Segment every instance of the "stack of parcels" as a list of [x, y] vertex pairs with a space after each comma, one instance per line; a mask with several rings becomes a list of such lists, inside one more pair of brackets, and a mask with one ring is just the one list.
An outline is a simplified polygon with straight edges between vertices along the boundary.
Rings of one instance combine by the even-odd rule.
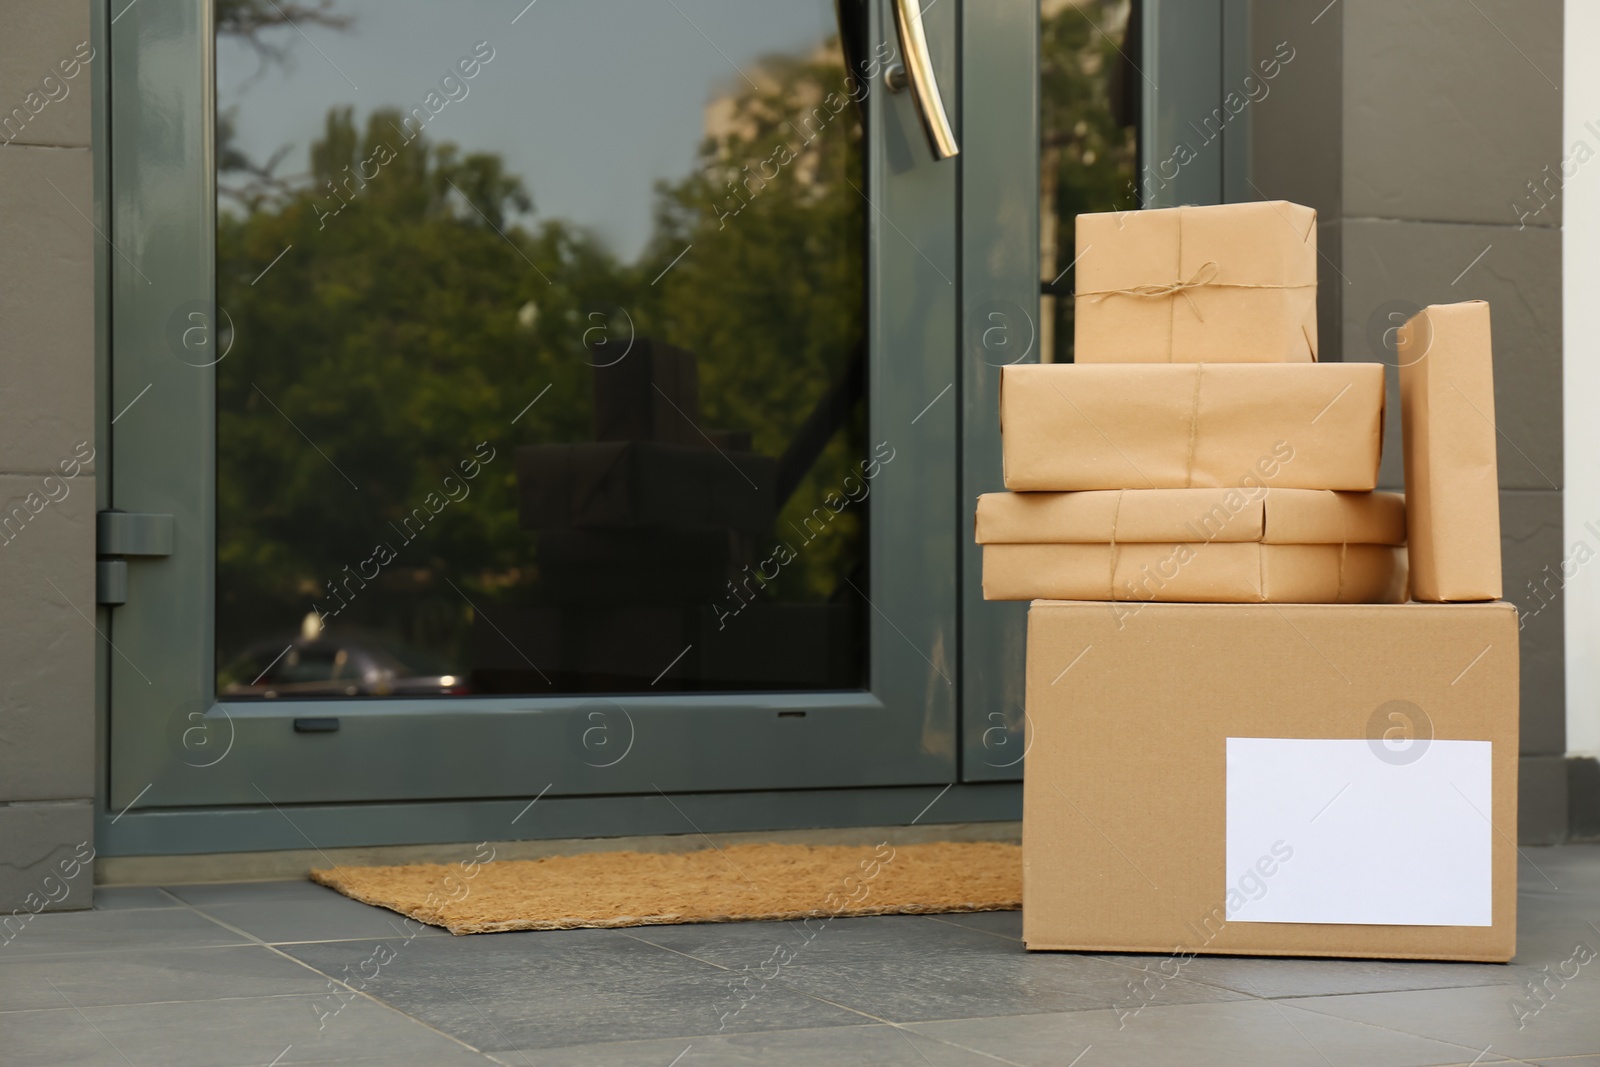
[[[1480, 302], [1425, 308], [1399, 332], [1399, 369], [1408, 497], [1376, 491], [1384, 402], [1383, 365], [1316, 362], [1314, 211], [1283, 202], [1079, 216], [1075, 365], [1007, 366], [1000, 383], [1005, 492], [980, 497], [976, 519], [988, 599], [1029, 599], [1024, 796], [1024, 939], [1028, 948], [1173, 953], [1158, 986], [1199, 953], [1507, 960], [1515, 951], [1518, 639], [1515, 609], [1501, 602], [1489, 309]], [[1119, 1007], [1133, 1012], [1160, 992], [1148, 982]]]
[[1392, 602], [1405, 599], [1404, 502], [1392, 494], [1374, 495], [1382, 446], [1385, 376], [1381, 364], [1316, 363], [1316, 215], [1308, 208], [1277, 202], [1079, 216], [1076, 364], [1011, 366], [1003, 369], [1000, 399], [1005, 486], [1014, 493], [984, 495], [976, 512], [986, 598], [1212, 602]]

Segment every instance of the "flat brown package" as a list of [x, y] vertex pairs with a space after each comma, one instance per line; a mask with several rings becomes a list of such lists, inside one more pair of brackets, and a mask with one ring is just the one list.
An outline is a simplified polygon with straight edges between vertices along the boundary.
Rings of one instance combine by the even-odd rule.
[[1344, 493], [1321, 490], [1237, 488], [985, 494], [978, 499], [976, 538], [983, 547], [984, 598], [998, 600], [1044, 599], [1253, 603], [1391, 603], [1405, 600], [1405, 555], [1405, 519], [1404, 497], [1393, 493]]
[[1502, 591], [1495, 415], [1489, 304], [1480, 300], [1425, 308], [1406, 324], [1398, 343], [1405, 477], [1412, 524], [1411, 556], [1413, 597], [1428, 601], [1473, 601], [1498, 599]]
[[1079, 363], [1136, 362], [1311, 362], [1317, 358], [1316, 288], [1317, 272], [1316, 212], [1286, 200], [1078, 215], [1076, 220], [1075, 299], [1075, 361]]
[[989, 544], [983, 550], [983, 594], [989, 600], [1066, 600], [1148, 602], [1329, 604], [1334, 603], [1399, 603], [1406, 599], [1406, 549], [1379, 544], [1307, 544], [1285, 545], [1250, 542], [1176, 543], [1077, 543]]
[[980, 494], [976, 510], [976, 541], [981, 544], [1015, 543], [1200, 542], [1259, 542], [1269, 544], [1405, 544], [1405, 497], [1400, 493], [1264, 488], [1254, 487], [1204, 489], [1138, 489]]
[[[1511, 605], [1142, 605], [1132, 619], [1117, 605], [1040, 601], [1031, 607], [1027, 656], [1027, 715], [1030, 740], [1024, 784], [1024, 939], [1027, 949], [1172, 954], [1160, 977], [1170, 980], [1196, 953], [1506, 961], [1515, 953], [1518, 714], [1517, 615]], [[1236, 745], [1289, 746], [1356, 761], [1302, 784], [1291, 776], [1262, 812], [1234, 811], [1245, 784], [1233, 761]], [[1258, 814], [1288, 829], [1253, 865], [1229, 864], [1236, 820]], [[1312, 899], [1325, 873], [1355, 881], [1331, 907], [1350, 913], [1383, 915], [1382, 921], [1250, 919], [1250, 914], [1327, 913]], [[1463, 905], [1417, 885], [1461, 869]], [[1465, 747], [1478, 762], [1471, 774], [1445, 774]], [[1446, 833], [1467, 836], [1469, 848], [1448, 848]], [[1411, 790], [1405, 803], [1392, 803], [1395, 788]]]
[[1004, 484], [1010, 490], [1045, 491], [1138, 488], [1236, 487], [1270, 483], [1273, 487], [1362, 491], [1375, 488], [1381, 451], [1384, 398], [1384, 367], [1375, 363], [1274, 364], [1189, 364], [1022, 364], [1003, 367], [1000, 395]]

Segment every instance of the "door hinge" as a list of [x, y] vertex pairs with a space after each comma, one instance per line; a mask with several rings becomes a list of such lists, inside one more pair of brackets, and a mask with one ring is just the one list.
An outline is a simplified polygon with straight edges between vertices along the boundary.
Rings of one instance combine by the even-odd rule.
[[103, 605], [119, 605], [126, 602], [128, 588], [127, 557], [158, 558], [172, 555], [174, 541], [174, 524], [172, 515], [129, 512], [111, 509], [97, 513], [96, 603]]

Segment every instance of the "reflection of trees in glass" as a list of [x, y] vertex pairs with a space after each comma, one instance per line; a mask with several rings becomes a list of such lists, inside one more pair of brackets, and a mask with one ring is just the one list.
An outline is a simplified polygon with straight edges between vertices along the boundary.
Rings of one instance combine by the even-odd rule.
[[[1040, 79], [1042, 277], [1047, 281], [1057, 278], [1074, 257], [1073, 220], [1078, 213], [1138, 207], [1134, 178], [1136, 153], [1135, 129], [1121, 124], [1120, 80], [1123, 60], [1118, 50], [1127, 32], [1131, 0], [1043, 0], [1041, 14]], [[1061, 359], [1070, 349], [1072, 333], [1072, 300], [1047, 296], [1042, 299], [1041, 351]]]
[[[751, 430], [755, 451], [780, 456], [814, 405], [843, 373], [864, 337], [864, 200], [850, 182], [862, 188], [862, 129], [836, 45], [803, 58], [769, 57], [749, 71], [756, 85], [742, 83], [710, 108], [713, 129], [702, 145], [698, 174], [658, 188], [655, 236], [644, 258], [649, 278], [692, 242], [694, 248], [661, 279], [645, 328], [699, 355], [704, 420], [715, 427]], [[780, 574], [773, 591], [786, 599], [826, 599], [856, 561], [862, 515], [856, 507], [831, 520], [827, 534], [803, 549], [791, 529], [836, 490], [865, 451], [858, 431], [835, 438], [781, 514], [775, 534], [799, 551], [799, 559]]]
[[351, 25], [351, 19], [334, 11], [332, 0], [215, 0], [213, 15], [217, 34], [235, 37], [249, 44], [263, 61], [283, 63], [288, 59], [289, 50], [264, 36], [264, 31], [285, 27], [314, 26], [339, 29]]
[[[234, 323], [235, 348], [218, 367], [218, 495], [219, 640], [228, 645], [290, 627], [386, 541], [398, 556], [352, 600], [351, 614], [418, 646], [462, 652], [471, 610], [443, 580], [447, 574], [481, 604], [524, 600], [537, 586], [535, 539], [517, 523], [514, 449], [519, 444], [590, 439], [591, 379], [583, 338], [595, 308], [626, 307], [641, 335], [656, 337], [698, 354], [704, 426], [752, 432], [755, 450], [776, 456], [844, 367], [862, 337], [864, 236], [860, 194], [861, 133], [852, 102], [835, 115], [822, 100], [846, 83], [835, 49], [802, 59], [774, 58], [759, 65], [758, 85], [726, 97], [695, 174], [657, 187], [656, 233], [637, 264], [621, 264], [596, 238], [559, 219], [533, 219], [534, 199], [497, 155], [406, 136], [397, 111], [379, 110], [358, 127], [349, 108], [331, 109], [311, 150], [309, 176], [287, 180], [241, 153], [226, 118], [219, 123], [218, 166], [231, 193], [218, 218], [218, 302]], [[782, 573], [771, 592], [787, 599], [825, 599], [857, 561], [860, 506], [842, 515]], [[409, 545], [396, 529], [483, 440], [498, 450], [461, 502], [448, 504]], [[836, 436], [784, 512], [787, 519], [811, 512], [865, 451], [858, 432]], [[274, 24], [266, 0], [220, 0], [218, 23], [244, 33]], [[762, 164], [784, 142], [796, 158], [762, 181]], [[731, 202], [728, 182], [739, 181], [746, 206], [719, 222]], [[511, 420], [548, 384], [551, 389], [513, 427]]]
[[[518, 179], [504, 173], [498, 158], [397, 136], [398, 112], [377, 112], [359, 132], [345, 110], [335, 110], [311, 152], [312, 188], [262, 200], [218, 220], [218, 299], [235, 326], [235, 351], [218, 366], [219, 592], [247, 600], [256, 595], [292, 620], [316, 599], [328, 603], [324, 583], [343, 580], [384, 539], [398, 551], [398, 560], [358, 597], [399, 610], [404, 597], [436, 600], [451, 620], [463, 602], [436, 577], [445, 564], [482, 570], [484, 583], [515, 585], [530, 562], [529, 537], [517, 527], [509, 420], [549, 381], [569, 396], [587, 385], [576, 323], [586, 294], [613, 296], [616, 270], [602, 253], [555, 221], [531, 233], [511, 225], [504, 240], [479, 212], [500, 223], [530, 202]], [[446, 506], [410, 546], [394, 527], [420, 505], [482, 440], [500, 452], [475, 480], [468, 499]], [[587, 436], [585, 412], [549, 402], [540, 408], [541, 430], [555, 439]], [[518, 323], [517, 310], [534, 298], [544, 312], [529, 330]], [[413, 631], [402, 636], [426, 645], [443, 635]], [[291, 244], [287, 257], [252, 285], [261, 270]]]

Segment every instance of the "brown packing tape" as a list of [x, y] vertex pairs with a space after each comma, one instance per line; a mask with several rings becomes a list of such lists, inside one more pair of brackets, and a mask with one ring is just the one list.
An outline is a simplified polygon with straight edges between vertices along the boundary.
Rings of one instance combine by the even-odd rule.
[[1068, 600], [1137, 602], [1304, 603], [1398, 603], [1406, 596], [1406, 556], [1403, 547], [1365, 544], [1266, 544], [1255, 542], [1205, 543], [1023, 543], [986, 545], [983, 552], [983, 592], [986, 600]]
[[1002, 368], [1000, 396], [1004, 482], [1010, 490], [1047, 491], [1136, 488], [1275, 487], [1366, 491], [1375, 487], [1382, 442], [1384, 371], [1377, 363], [1269, 364], [1021, 364]]
[[1123, 489], [1062, 492], [993, 493], [978, 497], [974, 537], [979, 544], [1014, 543], [1196, 542], [1251, 542], [1290, 544], [1364, 543], [1397, 545], [1405, 542], [1405, 500], [1399, 493], [1237, 487], [1194, 489]]
[[1316, 212], [1300, 205], [1279, 201], [1078, 215], [1076, 222], [1075, 360], [1080, 363], [1129, 362], [1303, 362], [1316, 360]]

